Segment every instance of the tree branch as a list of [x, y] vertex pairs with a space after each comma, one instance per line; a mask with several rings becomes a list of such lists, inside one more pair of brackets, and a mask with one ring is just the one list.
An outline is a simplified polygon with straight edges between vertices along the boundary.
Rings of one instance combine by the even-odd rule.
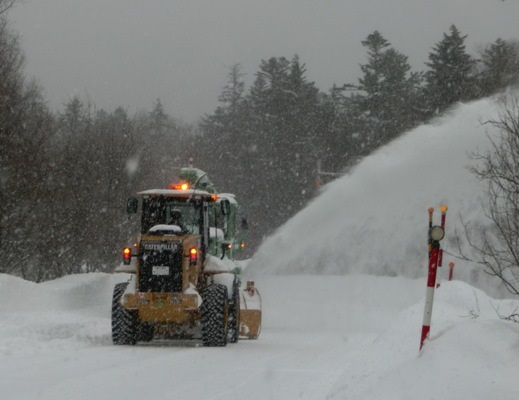
[[0, 0], [0, 15], [1, 15], [7, 12], [14, 4], [17, 0]]

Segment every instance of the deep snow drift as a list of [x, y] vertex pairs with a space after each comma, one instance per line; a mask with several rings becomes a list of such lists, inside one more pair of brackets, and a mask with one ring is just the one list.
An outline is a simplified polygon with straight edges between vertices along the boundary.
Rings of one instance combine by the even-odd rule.
[[[472, 155], [477, 152], [483, 154], [489, 147], [489, 137], [496, 135], [497, 129], [483, 122], [498, 118], [499, 106], [492, 98], [457, 106], [445, 116], [428, 125], [421, 126], [405, 134], [365, 159], [347, 175], [327, 185], [314, 201], [264, 242], [249, 265], [254, 274], [335, 274], [364, 273], [377, 275], [419, 277], [427, 274], [427, 244], [428, 207], [435, 207], [435, 224], [440, 222], [439, 205], [447, 205], [446, 239], [442, 241], [442, 248], [454, 254], [459, 254], [456, 244], [456, 234], [464, 232], [460, 218], [469, 223], [469, 228], [485, 229], [490, 224], [483, 212], [482, 204], [486, 198], [486, 183], [478, 181], [468, 167], [476, 165]], [[446, 255], [444, 265], [454, 260], [456, 277], [479, 287], [494, 295], [503, 294], [497, 279], [491, 279], [474, 264], [463, 262]], [[464, 241], [464, 253], [472, 258], [473, 254]]]

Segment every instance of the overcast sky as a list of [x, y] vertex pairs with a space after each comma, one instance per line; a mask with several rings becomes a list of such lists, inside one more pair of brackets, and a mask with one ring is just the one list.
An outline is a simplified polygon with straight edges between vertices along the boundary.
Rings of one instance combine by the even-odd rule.
[[415, 70], [424, 70], [428, 53], [453, 23], [467, 36], [468, 51], [475, 53], [478, 46], [490, 43], [499, 37], [506, 39], [519, 39], [519, 0], [225, 0], [20, 0], [19, 4], [10, 13], [9, 17], [22, 39], [22, 47], [26, 54], [28, 75], [36, 77], [44, 89], [51, 106], [58, 111], [72, 96], [77, 95], [108, 111], [122, 105], [131, 113], [141, 109], [150, 110], [158, 97], [170, 116], [191, 122], [217, 108], [217, 98], [226, 82], [229, 68], [233, 63], [241, 63], [247, 84], [251, 83], [262, 59], [284, 56], [290, 60], [296, 53], [307, 67], [307, 76], [323, 91], [328, 92], [334, 83], [356, 82], [360, 75], [359, 65], [366, 62], [366, 53], [360, 42], [376, 29], [399, 51], [407, 55]]

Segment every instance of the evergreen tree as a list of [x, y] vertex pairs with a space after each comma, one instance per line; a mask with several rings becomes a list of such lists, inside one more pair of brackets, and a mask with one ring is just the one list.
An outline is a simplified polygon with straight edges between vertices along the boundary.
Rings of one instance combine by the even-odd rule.
[[208, 170], [217, 185], [236, 193], [242, 203], [247, 205], [251, 222], [263, 221], [256, 232], [260, 235], [268, 234], [302, 207], [311, 196], [315, 188], [315, 167], [317, 158], [325, 154], [325, 137], [324, 108], [320, 93], [313, 83], [306, 79], [306, 68], [295, 55], [292, 60], [281, 57], [262, 61], [249, 93], [245, 96], [240, 69], [234, 66], [229, 73], [228, 82], [219, 98], [220, 104], [214, 113], [204, 119], [202, 125], [205, 145], [211, 147], [205, 152], [212, 158]]
[[462, 36], [456, 26], [452, 24], [449, 34], [443, 33], [443, 40], [438, 43], [433, 47], [433, 51], [429, 53], [429, 57], [430, 62], [425, 63], [430, 68], [425, 74], [426, 83], [425, 92], [425, 99], [427, 106], [429, 115], [441, 112], [456, 102], [470, 100], [475, 98], [477, 94], [475, 74], [475, 61], [466, 51], [464, 42], [467, 36]]
[[376, 30], [361, 43], [367, 48], [368, 62], [360, 67], [364, 75], [359, 80], [359, 85], [346, 85], [357, 90], [347, 101], [342, 102], [348, 106], [346, 112], [353, 121], [357, 121], [357, 125], [354, 129], [360, 137], [361, 143], [355, 145], [362, 154], [366, 154], [379, 146], [388, 142], [399, 134], [415, 125], [419, 117], [415, 106], [421, 80], [420, 74], [412, 73], [407, 57], [390, 47], [390, 43]]
[[495, 42], [485, 48], [481, 55], [481, 61], [483, 69], [480, 75], [480, 84], [482, 95], [487, 96], [500, 90], [517, 83], [519, 80], [519, 46], [498, 38]]
[[168, 127], [169, 118], [165, 111], [162, 103], [160, 99], [157, 99], [155, 103], [151, 112], [149, 112], [149, 135], [161, 135]]
[[331, 89], [331, 94], [325, 101], [327, 112], [327, 136], [326, 143], [328, 156], [323, 159], [322, 167], [327, 171], [334, 171], [338, 172], [346, 170], [356, 163], [358, 157], [364, 155], [368, 152], [367, 147], [367, 139], [370, 134], [363, 109], [362, 95], [355, 93], [345, 94], [345, 87], [335, 87]]
[[150, 112], [140, 114], [131, 119], [133, 137], [134, 147], [127, 157], [128, 165], [137, 165], [136, 169], [132, 167], [126, 171], [130, 174], [132, 185], [137, 191], [152, 187], [165, 187], [178, 176], [179, 168], [187, 165], [187, 144], [184, 129], [179, 122], [173, 119], [165, 112], [162, 102], [158, 98]]
[[358, 89], [365, 91], [368, 95], [364, 99], [364, 108], [368, 111], [376, 118], [382, 115], [385, 106], [386, 106], [383, 95], [380, 91], [381, 87], [385, 78], [384, 73], [384, 58], [386, 51], [390, 44], [378, 31], [374, 31], [372, 34], [368, 35], [367, 39], [362, 41], [362, 45], [368, 49], [368, 63], [360, 66], [364, 76], [359, 79]]
[[[229, 70], [227, 83], [218, 99], [219, 105], [213, 114], [205, 117], [202, 121], [201, 127], [206, 139], [202, 144], [203, 156], [198, 157], [204, 168], [211, 176], [216, 185], [222, 187], [235, 187], [243, 179], [241, 166], [246, 162], [242, 159], [247, 153], [247, 144], [243, 137], [247, 122], [244, 110], [244, 83], [242, 79], [244, 75], [241, 71], [241, 64], [234, 64]], [[223, 165], [225, 173], [220, 173]]]
[[[290, 61], [283, 57], [270, 59], [262, 62], [250, 92], [251, 124], [254, 135], [249, 138], [255, 151], [251, 163], [255, 170], [254, 176], [262, 178], [254, 184], [267, 197], [251, 199], [257, 212], [261, 215], [266, 225], [262, 227], [264, 233], [270, 232], [299, 210], [311, 196], [315, 188], [316, 161], [324, 152], [322, 115], [324, 108], [321, 103], [319, 93], [313, 82], [308, 82], [306, 78], [306, 68], [297, 55]], [[280, 189], [272, 190], [273, 186]]]
[[218, 99], [223, 106], [227, 109], [227, 113], [234, 117], [237, 114], [240, 104], [243, 99], [243, 96], [245, 85], [242, 79], [244, 75], [242, 72], [242, 68], [240, 64], [235, 64], [230, 67], [228, 75], [228, 82], [225, 86], [222, 93]]
[[263, 236], [279, 225], [273, 221], [277, 219], [281, 222], [285, 220], [278, 215], [289, 205], [278, 203], [280, 190], [291, 190], [284, 186], [285, 171], [289, 170], [289, 164], [294, 156], [289, 147], [291, 140], [288, 130], [288, 121], [289, 98], [294, 95], [288, 92], [289, 82], [290, 62], [284, 57], [277, 58], [273, 57], [268, 60], [262, 60], [247, 99], [248, 126], [245, 135], [248, 151], [248, 160], [245, 170], [247, 174], [240, 184], [239, 193], [243, 193], [243, 201], [250, 209], [250, 217], [253, 223], [262, 222], [258, 227], [259, 234]]

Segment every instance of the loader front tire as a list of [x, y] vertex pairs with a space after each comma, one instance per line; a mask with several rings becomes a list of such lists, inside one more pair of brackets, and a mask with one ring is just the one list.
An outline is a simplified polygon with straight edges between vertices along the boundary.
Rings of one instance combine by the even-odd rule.
[[227, 346], [227, 330], [228, 306], [227, 287], [219, 284], [214, 284], [207, 287], [202, 293], [201, 317], [202, 327], [202, 339], [204, 346], [213, 347]]
[[125, 309], [121, 303], [121, 299], [127, 287], [128, 283], [117, 283], [114, 288], [112, 303], [112, 340], [114, 345], [135, 345], [137, 340], [137, 316], [135, 311]]
[[141, 323], [137, 325], [136, 333], [137, 341], [148, 342], [152, 341], [154, 336], [154, 326], [150, 324], [145, 323]]

